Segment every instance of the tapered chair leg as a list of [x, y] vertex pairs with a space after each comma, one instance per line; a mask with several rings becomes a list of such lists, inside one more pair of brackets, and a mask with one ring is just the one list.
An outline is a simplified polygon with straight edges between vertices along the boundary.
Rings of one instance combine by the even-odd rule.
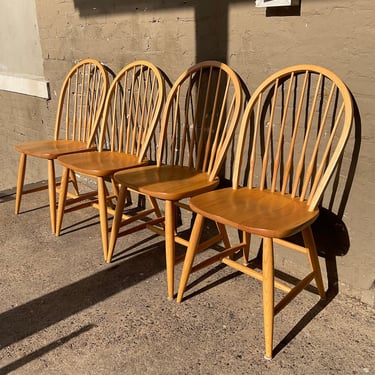
[[188, 247], [186, 253], [180, 280], [177, 301], [179, 304], [182, 300], [183, 296], [192, 267], [198, 246], [202, 231], [204, 222], [204, 216], [197, 214], [195, 220], [192, 230], [190, 238]]
[[18, 174], [16, 192], [16, 197], [15, 214], [19, 213], [23, 189], [25, 174], [26, 165], [27, 155], [21, 152], [20, 157], [19, 166], [18, 170]]
[[112, 222], [112, 226], [110, 238], [107, 255], [106, 260], [107, 263], [110, 263], [112, 258], [114, 249], [119, 231], [120, 226], [121, 222], [122, 214], [125, 204], [125, 199], [128, 191], [125, 185], [121, 185], [119, 192], [119, 195], [117, 201], [117, 205], [114, 217]]
[[108, 252], [108, 220], [107, 215], [106, 194], [106, 190], [104, 178], [100, 177], [98, 179], [98, 199], [99, 203], [100, 221], [101, 230], [102, 244], [104, 259], [107, 260]]
[[231, 247], [229, 239], [225, 225], [224, 225], [220, 223], [216, 223], [221, 236], [222, 240], [224, 244], [224, 247], [227, 248]]
[[52, 233], [56, 233], [56, 188], [55, 173], [54, 160], [49, 158], [48, 163], [48, 184], [49, 196], [50, 216]]
[[[157, 218], [161, 218], [162, 216], [159, 206], [156, 199], [152, 197], [149, 196], [147, 197], [155, 214]], [[164, 226], [164, 224], [162, 221], [161, 225]]]
[[320, 267], [318, 257], [316, 246], [312, 231], [311, 226], [302, 231], [302, 234], [305, 245], [309, 250], [308, 255], [311, 266], [314, 272], [316, 285], [320, 296], [323, 300], [326, 297], [325, 293], [323, 281]]
[[64, 168], [63, 171], [61, 183], [60, 187], [59, 200], [57, 213], [56, 228], [56, 236], [60, 236], [61, 227], [64, 214], [68, 186], [69, 178], [69, 174], [70, 172], [68, 168]]
[[249, 261], [250, 245], [251, 234], [246, 232], [242, 232], [243, 239], [242, 240], [245, 245], [244, 244], [243, 251], [243, 261], [244, 265], [248, 265]]
[[79, 196], [79, 189], [75, 172], [72, 170], [70, 170], [69, 177], [69, 181], [72, 182], [73, 187], [76, 195]]
[[263, 238], [263, 264], [262, 268], [263, 274], [263, 300], [264, 322], [265, 350], [265, 359], [272, 359], [273, 339], [274, 310], [274, 264], [273, 247], [273, 243], [271, 238]]
[[174, 238], [175, 234], [175, 205], [173, 201], [168, 201], [168, 199], [165, 203], [165, 243], [166, 259], [167, 279], [168, 295], [168, 299], [173, 299], [174, 293], [174, 274], [175, 252], [175, 242]]

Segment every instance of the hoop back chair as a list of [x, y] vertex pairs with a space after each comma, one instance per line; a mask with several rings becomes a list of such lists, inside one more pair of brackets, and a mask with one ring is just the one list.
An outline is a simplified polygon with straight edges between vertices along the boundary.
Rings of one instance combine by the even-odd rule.
[[[215, 61], [204, 61], [193, 66], [181, 74], [174, 84], [168, 96], [163, 113], [156, 165], [143, 167], [130, 171], [123, 171], [115, 174], [115, 179], [121, 187], [112, 228], [107, 262], [111, 261], [117, 237], [134, 232], [141, 229], [148, 228], [165, 237], [168, 297], [172, 299], [174, 291], [174, 265], [179, 261], [175, 256], [175, 241], [186, 247], [188, 242], [176, 233], [176, 210], [189, 207], [182, 201], [197, 194], [214, 189], [219, 183], [218, 175], [228, 148], [232, 140], [241, 110], [242, 90], [238, 76], [225, 64]], [[150, 198], [151, 208], [127, 219], [122, 221], [125, 198], [129, 189], [139, 192]], [[157, 201], [164, 203], [165, 213], [163, 217]], [[125, 225], [129, 228], [119, 232], [120, 227]], [[146, 213], [151, 221], [144, 221]]]
[[[113, 174], [120, 170], [137, 167], [148, 163], [146, 156], [147, 149], [159, 120], [163, 102], [165, 89], [164, 80], [158, 68], [150, 62], [141, 60], [132, 62], [126, 66], [116, 75], [109, 89], [102, 118], [98, 151], [92, 151], [81, 154], [68, 155], [58, 158], [58, 162], [64, 167], [58, 209], [56, 235], [60, 234], [65, 207], [70, 206], [65, 211], [71, 211], [82, 208], [88, 205], [99, 208], [103, 251], [105, 260], [107, 258], [108, 240], [108, 222], [107, 215], [113, 211], [112, 199], [117, 199], [118, 189], [112, 178]], [[97, 180], [98, 190], [84, 194], [77, 198], [66, 200], [68, 180], [70, 170], [88, 176]], [[113, 194], [109, 194], [106, 184], [108, 179], [112, 182]], [[97, 200], [92, 199], [97, 196]]]
[[[221, 262], [263, 282], [265, 357], [272, 358], [274, 316], [314, 280], [321, 299], [326, 297], [311, 225], [319, 216], [319, 207], [323, 194], [339, 160], [350, 132], [353, 113], [350, 93], [342, 81], [333, 73], [321, 67], [312, 65], [298, 65], [283, 69], [267, 78], [253, 94], [243, 116], [237, 144], [232, 187], [203, 194], [192, 198], [190, 202], [191, 209], [197, 214], [182, 272], [177, 301], [181, 302], [190, 274], [217, 261]], [[214, 221], [225, 236], [227, 226], [243, 232], [240, 242], [194, 264], [205, 217]], [[274, 244], [307, 254], [311, 270], [305, 277], [294, 285], [275, 278]], [[249, 260], [250, 240], [252, 234], [262, 239], [260, 272]], [[286, 293], [275, 307], [274, 286]], [[291, 241], [291, 237], [301, 233], [303, 241]], [[237, 256], [243, 252], [243, 264]]]
[[[93, 59], [84, 59], [75, 65], [68, 73], [62, 85], [57, 108], [54, 136], [53, 140], [40, 140], [21, 143], [14, 146], [20, 155], [16, 193], [16, 200], [15, 213], [19, 214], [22, 195], [40, 190], [48, 187], [51, 225], [52, 230], [55, 234], [56, 218], [56, 191], [55, 160], [58, 156], [72, 153], [81, 152], [96, 148], [94, 137], [104, 105], [108, 82], [107, 74], [103, 66], [97, 61]], [[48, 160], [48, 185], [32, 189], [24, 190], [24, 184], [27, 156], [39, 158]], [[75, 176], [71, 174], [71, 180], [77, 189]], [[76, 189], [76, 194], [80, 193]]]

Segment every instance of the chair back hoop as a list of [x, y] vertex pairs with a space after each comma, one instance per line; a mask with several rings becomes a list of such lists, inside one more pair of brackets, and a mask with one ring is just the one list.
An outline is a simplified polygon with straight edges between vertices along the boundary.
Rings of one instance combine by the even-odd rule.
[[139, 60], [126, 65], [116, 76], [112, 82], [108, 92], [103, 114], [102, 118], [99, 142], [99, 151], [109, 150], [115, 152], [123, 152], [139, 156], [139, 160], [143, 159], [152, 137], [160, 115], [164, 98], [164, 80], [158, 68], [153, 64], [147, 61]]
[[235, 72], [225, 64], [217, 61], [204, 61], [193, 66], [181, 74], [172, 87], [167, 98], [162, 118], [157, 161], [158, 165], [164, 164], [191, 168], [208, 173], [211, 181], [217, 176], [225, 157], [226, 152], [234, 134], [241, 108], [242, 94], [241, 82]]
[[63, 139], [87, 142], [88, 147], [92, 146], [93, 137], [97, 130], [103, 109], [108, 87], [108, 78], [106, 70], [98, 60], [88, 58], [79, 62], [70, 70], [65, 79], [62, 86], [59, 98], [55, 126], [54, 140]]
[[254, 92], [245, 110], [239, 132], [233, 179], [233, 189], [242, 185], [263, 190], [277, 191], [306, 202], [310, 211], [314, 210], [320, 202], [323, 194], [339, 160], [349, 135], [353, 116], [352, 99], [349, 91], [340, 78], [330, 71], [320, 66], [305, 64], [285, 68], [267, 78]]

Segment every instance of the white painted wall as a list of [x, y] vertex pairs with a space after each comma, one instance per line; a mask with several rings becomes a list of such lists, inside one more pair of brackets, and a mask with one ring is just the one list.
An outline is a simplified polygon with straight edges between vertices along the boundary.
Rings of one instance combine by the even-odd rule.
[[0, 90], [12, 91], [24, 94], [48, 98], [48, 90], [47, 83], [44, 78], [42, 54], [40, 43], [39, 33], [36, 15], [36, 8], [34, 0], [0, 0]]

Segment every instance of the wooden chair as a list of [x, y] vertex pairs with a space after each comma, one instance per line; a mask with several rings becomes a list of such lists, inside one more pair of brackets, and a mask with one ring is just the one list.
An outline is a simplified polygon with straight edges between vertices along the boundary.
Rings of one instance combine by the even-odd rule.
[[[102, 118], [98, 151], [93, 151], [82, 154], [67, 155], [58, 158], [58, 162], [64, 167], [58, 208], [56, 234], [60, 234], [66, 204], [71, 206], [66, 210], [70, 211], [91, 205], [99, 209], [103, 251], [105, 260], [107, 258], [108, 238], [108, 221], [107, 216], [113, 206], [112, 199], [118, 196], [117, 186], [112, 179], [112, 175], [117, 171], [140, 166], [148, 163], [146, 152], [155, 128], [158, 123], [164, 99], [164, 79], [156, 66], [146, 61], [136, 61], [124, 67], [114, 79], [109, 89]], [[97, 179], [98, 191], [90, 192], [75, 199], [66, 200], [68, 178], [71, 171]], [[113, 194], [109, 195], [108, 190], [105, 183], [106, 179], [112, 180]], [[97, 201], [92, 201], [93, 197], [98, 197]]]
[[[168, 297], [172, 299], [174, 291], [174, 264], [179, 261], [175, 256], [175, 241], [186, 247], [188, 242], [176, 233], [176, 210], [189, 207], [182, 201], [200, 193], [214, 189], [219, 183], [218, 175], [228, 148], [232, 140], [241, 110], [242, 91], [240, 79], [227, 65], [216, 61], [206, 61], [197, 64], [181, 74], [174, 84], [168, 96], [162, 118], [161, 132], [158, 144], [157, 164], [121, 172], [115, 174], [115, 180], [121, 187], [112, 228], [107, 262], [111, 261], [117, 237], [137, 231], [146, 227], [165, 237]], [[143, 194], [149, 197], [152, 204], [148, 210], [122, 221], [125, 198], [129, 189]], [[165, 203], [165, 216], [161, 215], [157, 201]], [[145, 215], [155, 214], [150, 221], [145, 220]], [[126, 225], [128, 229], [119, 233], [120, 226]], [[138, 225], [130, 225], [139, 219]]]
[[[61, 89], [57, 110], [54, 136], [53, 140], [40, 140], [27, 142], [15, 145], [16, 150], [21, 153], [20, 158], [17, 183], [15, 213], [19, 214], [22, 194], [31, 193], [49, 187], [49, 197], [50, 215], [52, 232], [55, 233], [56, 219], [56, 193], [55, 160], [58, 156], [95, 149], [94, 137], [104, 104], [107, 91], [108, 79], [104, 67], [97, 61], [93, 59], [85, 59], [76, 64], [66, 76]], [[24, 191], [24, 184], [27, 156], [39, 158], [48, 160], [48, 185]], [[76, 185], [75, 175], [71, 174], [71, 181]]]
[[[320, 296], [324, 299], [325, 293], [311, 225], [319, 215], [319, 204], [332, 174], [341, 156], [351, 128], [353, 110], [350, 93], [342, 81], [333, 73], [321, 67], [310, 65], [297, 65], [282, 70], [270, 76], [254, 92], [245, 111], [238, 138], [233, 176], [232, 187], [203, 194], [190, 199], [190, 207], [197, 214], [184, 264], [177, 298], [177, 302], [181, 302], [190, 273], [219, 261], [263, 282], [263, 293], [265, 345], [265, 357], [271, 359], [273, 348], [273, 328], [274, 316], [314, 280]], [[243, 232], [239, 243], [213, 255], [207, 259], [202, 259], [193, 266], [205, 218], [215, 221], [225, 237], [227, 226]], [[274, 249], [275, 243], [280, 248], [286, 247], [307, 255], [312, 271], [300, 281], [292, 285], [275, 278]], [[262, 239], [260, 273], [249, 261], [250, 237], [252, 233]], [[274, 287], [287, 293], [275, 306]], [[303, 241], [291, 241], [291, 237], [301, 233]], [[239, 261], [237, 252], [242, 252], [244, 265]]]

